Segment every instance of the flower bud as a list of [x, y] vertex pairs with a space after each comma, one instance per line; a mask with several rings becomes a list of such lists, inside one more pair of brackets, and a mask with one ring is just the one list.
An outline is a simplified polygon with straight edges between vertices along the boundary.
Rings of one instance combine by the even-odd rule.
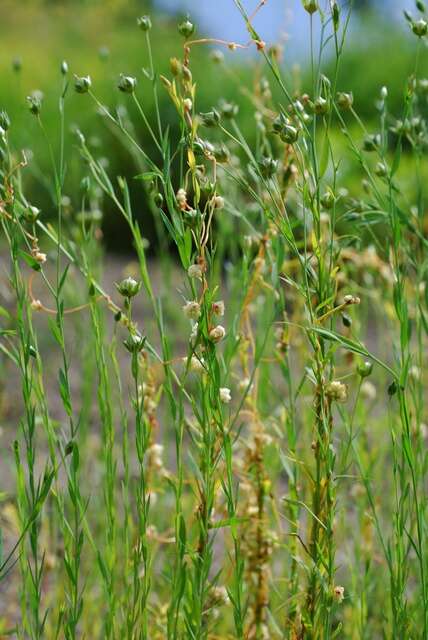
[[40, 92], [35, 92], [26, 98], [29, 106], [29, 109], [32, 114], [37, 116], [40, 114], [42, 103], [42, 93]]
[[163, 195], [160, 193], [156, 193], [154, 197], [154, 202], [157, 207], [160, 208], [163, 206], [164, 200]]
[[22, 216], [26, 222], [31, 223], [35, 223], [38, 218], [40, 214], [40, 209], [34, 206], [30, 205], [23, 211], [23, 212]]
[[259, 163], [258, 162], [261, 174], [264, 178], [269, 179], [273, 177], [277, 171], [278, 167], [278, 161], [270, 157], [264, 157]]
[[202, 125], [210, 128], [215, 127], [219, 124], [220, 120], [220, 115], [216, 109], [213, 109], [212, 111], [204, 113], [200, 113], [199, 116], [201, 120]]
[[318, 4], [317, 0], [303, 0], [303, 8], [311, 15], [317, 11], [318, 9]]
[[131, 277], [124, 278], [120, 283], [115, 283], [118, 291], [123, 297], [127, 298], [131, 298], [137, 295], [141, 288], [141, 282], [137, 282], [136, 280]]
[[225, 163], [229, 162], [230, 158], [230, 154], [229, 150], [225, 144], [221, 143], [220, 145], [215, 147], [213, 151], [213, 154], [215, 158], [218, 163]]
[[327, 100], [321, 96], [319, 96], [314, 102], [314, 107], [313, 105], [314, 112], [318, 115], [324, 115], [328, 113], [329, 109], [329, 104]]
[[232, 119], [237, 115], [239, 111], [239, 106], [234, 103], [223, 101], [220, 106], [221, 115], [226, 119]]
[[130, 94], [134, 93], [136, 87], [137, 81], [135, 77], [127, 76], [120, 74], [117, 86], [121, 92]]
[[397, 393], [398, 390], [398, 388], [397, 384], [395, 380], [393, 380], [389, 385], [387, 389], [388, 394], [391, 398], [393, 396]]
[[364, 361], [366, 362], [360, 363], [358, 364], [357, 369], [358, 374], [361, 378], [365, 378], [371, 375], [373, 368], [373, 363], [369, 361]]
[[381, 142], [381, 138], [379, 134], [369, 134], [364, 138], [363, 145], [363, 149], [367, 152], [372, 152], [377, 150], [380, 146]]
[[281, 134], [284, 128], [287, 123], [287, 120], [283, 113], [280, 113], [275, 119], [273, 122], [272, 127], [274, 133]]
[[424, 3], [420, 0], [416, 0], [416, 7], [420, 12], [425, 13], [426, 11], [426, 7]]
[[282, 141], [283, 141], [289, 144], [292, 144], [296, 142], [298, 138], [298, 129], [295, 127], [291, 125], [286, 124], [283, 129], [280, 135]]
[[138, 26], [142, 31], [146, 32], [152, 29], [152, 23], [150, 17], [151, 16], [145, 15], [138, 18], [137, 21]]
[[76, 75], [74, 77], [74, 83], [75, 91], [80, 94], [83, 94], [88, 92], [91, 87], [92, 83], [91, 79], [89, 75], [87, 76], [80, 77]]
[[423, 19], [419, 19], [419, 20], [412, 22], [412, 30], [415, 35], [419, 37], [423, 37], [427, 35], [428, 31], [428, 26], [427, 22]]
[[67, 75], [69, 69], [68, 64], [65, 60], [63, 60], [60, 67], [61, 74], [64, 76]]
[[130, 334], [127, 338], [123, 343], [126, 349], [131, 353], [136, 353], [140, 352], [143, 348], [146, 340], [146, 338], [140, 335], [136, 334]]
[[352, 92], [347, 93], [345, 92], [338, 92], [336, 98], [336, 102], [340, 109], [344, 110], [348, 110], [352, 108], [354, 99], [353, 96]]
[[386, 164], [382, 162], [378, 162], [375, 168], [375, 174], [379, 177], [386, 177], [388, 173], [388, 168]]
[[342, 317], [342, 322], [345, 327], [348, 328], [352, 326], [352, 318], [347, 314], [343, 313], [341, 317]]
[[338, 30], [340, 18], [340, 9], [338, 3], [334, 0], [330, 0], [331, 10], [334, 29], [336, 31]]
[[181, 35], [186, 38], [188, 38], [194, 33], [195, 29], [195, 26], [188, 18], [184, 20], [178, 25], [178, 30], [180, 34]]

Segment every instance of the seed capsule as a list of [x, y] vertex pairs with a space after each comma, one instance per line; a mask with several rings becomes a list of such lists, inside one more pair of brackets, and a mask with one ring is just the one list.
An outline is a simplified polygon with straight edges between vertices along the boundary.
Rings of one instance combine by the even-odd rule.
[[327, 100], [321, 96], [320, 96], [315, 100], [314, 105], [314, 112], [318, 115], [324, 115], [328, 113], [329, 109], [329, 104]]
[[29, 105], [29, 109], [32, 114], [37, 116], [40, 114], [42, 103], [42, 95], [40, 92], [36, 92], [26, 98]]
[[188, 38], [194, 33], [195, 29], [195, 27], [193, 23], [187, 18], [187, 19], [182, 21], [178, 26], [178, 30], [180, 34], [181, 35], [186, 38]]
[[357, 365], [357, 371], [360, 377], [363, 378], [370, 376], [373, 370], [373, 363], [369, 361], [366, 361]]
[[278, 167], [278, 161], [270, 157], [264, 157], [259, 163], [260, 172], [264, 178], [269, 179], [273, 177], [277, 171]]
[[369, 134], [364, 138], [363, 145], [363, 149], [367, 152], [371, 152], [376, 151], [379, 147], [381, 143], [381, 138], [379, 134]]
[[345, 92], [339, 92], [336, 97], [336, 102], [340, 109], [344, 110], [348, 110], [352, 108], [354, 100], [352, 92], [347, 93]]
[[29, 223], [35, 223], [38, 218], [40, 214], [40, 209], [34, 206], [30, 205], [24, 210], [22, 215], [25, 221]]
[[296, 142], [298, 138], [298, 129], [295, 127], [291, 125], [286, 124], [283, 129], [280, 135], [281, 139], [285, 142], [289, 144], [292, 144]]
[[137, 81], [135, 77], [127, 76], [120, 74], [117, 86], [121, 92], [130, 94], [134, 93], [136, 87]]
[[203, 125], [209, 128], [211, 128], [215, 127], [219, 124], [220, 120], [220, 115], [216, 109], [213, 109], [212, 111], [204, 113], [200, 113], [199, 116]]
[[127, 298], [131, 298], [137, 295], [141, 288], [141, 282], [137, 282], [136, 280], [131, 277], [124, 278], [120, 283], [116, 283], [116, 287], [118, 291], [122, 296]]
[[318, 5], [317, 0], [303, 0], [303, 8], [311, 15], [317, 11], [318, 9]]
[[427, 35], [428, 31], [428, 26], [427, 22], [423, 19], [419, 19], [419, 20], [412, 22], [412, 30], [415, 35], [419, 37], [423, 37]]
[[87, 93], [91, 87], [92, 86], [92, 82], [90, 76], [86, 76], [80, 77], [75, 75], [74, 85], [76, 93], [82, 94]]
[[272, 127], [273, 131], [278, 134], [281, 134], [284, 128], [287, 123], [287, 120], [283, 113], [280, 113], [275, 119], [273, 122]]
[[378, 162], [375, 168], [375, 174], [379, 177], [385, 177], [388, 173], [388, 168], [385, 163], [381, 162]]
[[141, 30], [145, 32], [149, 31], [152, 27], [152, 23], [150, 18], [147, 14], [138, 18], [137, 21], [138, 26]]
[[140, 352], [143, 348], [146, 340], [146, 338], [140, 335], [136, 334], [130, 334], [126, 340], [123, 343], [126, 349], [131, 353], [136, 353]]

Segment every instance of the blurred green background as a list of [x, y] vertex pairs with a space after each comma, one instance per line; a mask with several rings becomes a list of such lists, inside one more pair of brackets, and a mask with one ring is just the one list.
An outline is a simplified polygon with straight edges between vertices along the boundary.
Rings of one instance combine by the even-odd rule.
[[[0, 109], [6, 109], [12, 121], [11, 139], [14, 149], [31, 149], [31, 161], [24, 175], [30, 200], [48, 215], [53, 211], [48, 148], [35, 118], [29, 113], [25, 97], [35, 90], [43, 91], [42, 121], [56, 152], [59, 139], [58, 100], [62, 82], [60, 67], [62, 60], [69, 62], [70, 74], [91, 75], [94, 91], [102, 102], [111, 108], [126, 105], [140, 141], [149, 154], [156, 158], [156, 150], [135, 115], [132, 102], [115, 88], [120, 72], [138, 77], [138, 95], [151, 119], [153, 110], [150, 86], [141, 69], [148, 64], [144, 35], [135, 24], [140, 14], [150, 13], [153, 22], [152, 41], [156, 70], [169, 76], [169, 58], [182, 55], [182, 40], [176, 29], [178, 18], [188, 11], [202, 17], [198, 35], [223, 36], [218, 30], [218, 22], [209, 19], [208, 11], [204, 21], [203, 3], [209, 0], [159, 0], [155, 2], [135, 0], [1, 0], [2, 30], [0, 65]], [[391, 111], [400, 114], [406, 79], [414, 67], [415, 39], [408, 36], [403, 19], [399, 21], [400, 7], [408, 6], [407, 1], [375, 2], [366, 0], [358, 3], [341, 68], [340, 89], [354, 92], [357, 112], [370, 124], [376, 117], [375, 103], [382, 85], [388, 86]], [[152, 237], [152, 223], [147, 214], [143, 188], [131, 178], [139, 171], [131, 156], [96, 111], [90, 97], [77, 95], [70, 89], [66, 103], [67, 180], [65, 188], [72, 209], [79, 210], [80, 182], [85, 173], [75, 142], [75, 128], [79, 128], [98, 155], [105, 156], [110, 175], [123, 175], [130, 179], [134, 204], [146, 218], [143, 233]], [[257, 58], [237, 53], [227, 55], [227, 64], [234, 76], [226, 74], [210, 59], [210, 47], [199, 47], [192, 55], [193, 76], [198, 86], [198, 110], [207, 110], [222, 98], [235, 101], [240, 105], [240, 124], [249, 138], [253, 135], [254, 112], [241, 92], [236, 78], [251, 87], [254, 81]], [[284, 73], [290, 79], [298, 77], [301, 90], [308, 87], [308, 28], [302, 13], [300, 0], [284, 4], [299, 11], [292, 35], [285, 47]], [[104, 211], [104, 231], [110, 249], [126, 250], [129, 239], [115, 212], [108, 209]], [[166, 93], [160, 88], [162, 119], [175, 130], [177, 117]], [[263, 26], [270, 36], [279, 3], [266, 4], [260, 30], [264, 38]], [[427, 69], [427, 49], [422, 52], [421, 69]], [[233, 9], [233, 0], [222, 0], [223, 4]], [[327, 75], [332, 64], [327, 58], [325, 68]]]

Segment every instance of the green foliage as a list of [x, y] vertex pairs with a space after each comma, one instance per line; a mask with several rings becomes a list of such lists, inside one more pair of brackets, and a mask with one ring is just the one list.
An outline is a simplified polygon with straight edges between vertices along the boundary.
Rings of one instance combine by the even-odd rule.
[[[427, 82], [421, 74], [423, 39], [415, 33], [412, 65], [400, 78], [402, 101], [380, 82], [371, 98], [376, 108], [364, 119], [357, 86], [346, 76], [346, 42], [352, 14], [332, 2], [323, 14], [315, 3], [306, 3], [310, 30], [315, 19], [321, 21], [321, 53], [330, 41], [335, 61], [317, 58], [312, 39], [308, 81], [287, 77], [278, 63], [278, 50], [267, 50], [240, 0], [236, 1], [257, 59], [242, 75], [228, 61], [211, 67], [204, 52], [207, 42], [192, 41], [193, 25], [180, 25], [181, 40], [167, 44], [181, 54], [159, 70], [152, 46], [165, 29], [154, 20], [136, 23], [124, 51], [114, 48], [112, 60], [91, 65], [83, 44], [71, 60], [46, 74], [45, 98], [33, 94], [26, 114], [0, 114], [0, 222], [8, 260], [5, 302], [0, 308], [0, 354], [6, 392], [20, 394], [15, 422], [5, 413], [6, 465], [15, 470], [7, 492], [0, 492], [0, 581], [6, 585], [6, 608], [0, 603], [0, 634], [35, 639], [119, 638], [161, 640], [385, 638], [428, 638], [427, 509], [423, 497], [426, 486], [428, 291], [426, 164], [428, 133], [426, 116]], [[112, 211], [127, 232], [134, 262], [114, 276], [102, 233], [104, 211]], [[24, 135], [36, 140], [33, 157], [21, 155], [19, 140]], [[148, 260], [147, 221], [152, 220], [156, 237], [152, 260]], [[88, 22], [115, 11], [88, 7]], [[50, 204], [38, 207], [38, 184], [49, 194]], [[23, 82], [26, 67], [15, 62], [16, 82]], [[224, 95], [227, 76], [236, 93]], [[46, 156], [39, 165], [39, 144]], [[199, 72], [207, 85], [195, 81]]]

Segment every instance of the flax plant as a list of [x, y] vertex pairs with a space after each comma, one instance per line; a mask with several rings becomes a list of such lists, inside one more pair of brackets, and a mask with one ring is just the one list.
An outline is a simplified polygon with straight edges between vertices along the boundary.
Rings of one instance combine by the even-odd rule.
[[[7, 274], [14, 305], [1, 311], [0, 350], [20, 378], [22, 415], [12, 441], [17, 489], [1, 519], [16, 525], [15, 539], [5, 555], [0, 544], [0, 580], [18, 581], [20, 610], [5, 628], [19, 638], [238, 639], [428, 638], [426, 472], [425, 358], [428, 328], [425, 177], [427, 81], [421, 76], [421, 49], [428, 33], [422, 3], [415, 4], [422, 17], [404, 16], [417, 43], [415, 68], [406, 82], [402, 115], [391, 114], [386, 86], [376, 95], [375, 118], [368, 126], [358, 115], [358, 102], [342, 82], [341, 68], [353, 6], [301, 0], [308, 19], [309, 82], [305, 93], [281, 62], [280, 47], [268, 45], [254, 27], [257, 13], [270, 10], [264, 0], [249, 15], [240, 0], [233, 0], [248, 30], [248, 43], [199, 37], [189, 16], [177, 26], [184, 43], [164, 76], [154, 66], [151, 17], [141, 16], [143, 73], [136, 77], [123, 73], [117, 78], [118, 106], [104, 104], [90, 75], [72, 75], [63, 61], [58, 113], [58, 141], [49, 140], [44, 123], [44, 102], [37, 92], [28, 97], [29, 114], [47, 146], [51, 164], [49, 186], [55, 218], [48, 222], [26, 192], [27, 159], [10, 149], [8, 131], [14, 124], [0, 111], [1, 155], [0, 219], [10, 261]], [[135, 177], [115, 176], [87, 131], [73, 129], [83, 175], [79, 191], [67, 197], [67, 104], [73, 88], [84, 109], [95, 109], [109, 134], [135, 164]], [[240, 105], [223, 96], [207, 111], [201, 111], [195, 60], [201, 48], [213, 45], [236, 53], [249, 48], [256, 54], [253, 87], [244, 86], [218, 50], [212, 54], [216, 69], [238, 82]], [[113, 209], [130, 232], [132, 261], [113, 278], [103, 243], [103, 211]], [[357, 197], [347, 183], [347, 163], [363, 181]], [[161, 93], [169, 100], [175, 119], [173, 127], [163, 120]], [[243, 107], [254, 116], [254, 134], [249, 137], [240, 115]], [[415, 169], [412, 190], [401, 175], [406, 161]], [[149, 248], [146, 223], [153, 218], [156, 246]], [[152, 95], [152, 114], [145, 99]]]

